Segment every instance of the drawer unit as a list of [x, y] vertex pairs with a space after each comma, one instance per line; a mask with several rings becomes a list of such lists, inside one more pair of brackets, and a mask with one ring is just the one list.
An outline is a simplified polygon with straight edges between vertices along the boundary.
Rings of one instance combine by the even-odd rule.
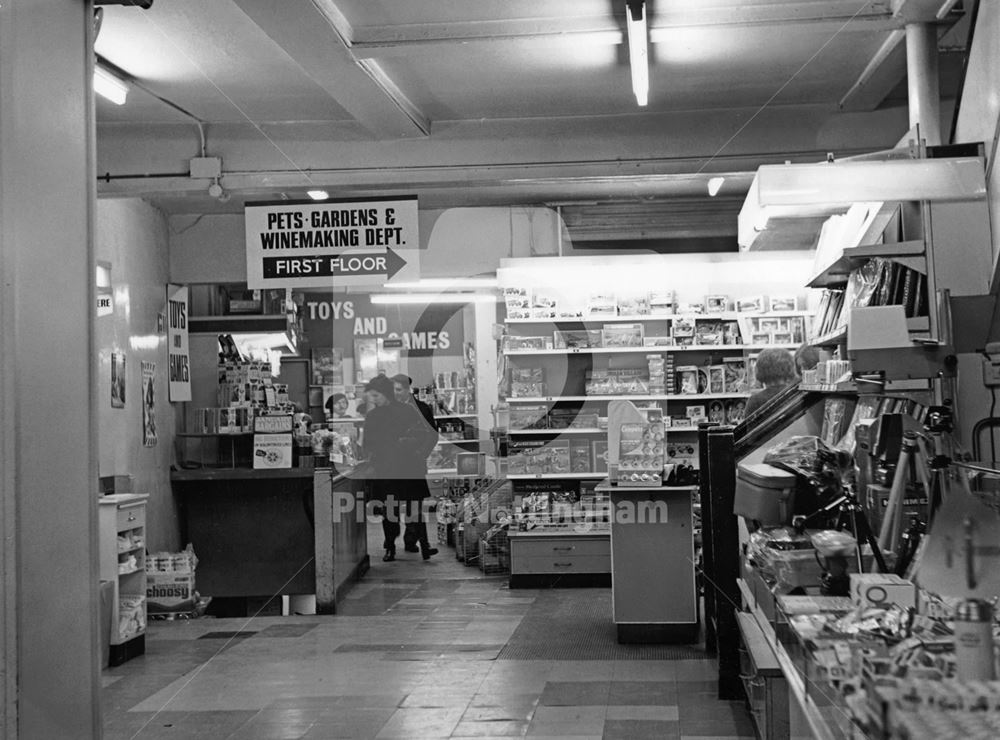
[[136, 503], [138, 504], [119, 505], [117, 509], [117, 531], [121, 532], [126, 530], [140, 528], [145, 528], [145, 503]]
[[516, 537], [518, 553], [526, 557], [575, 556], [600, 556], [610, 558], [610, 539], [606, 536], [599, 538], [581, 538], [569, 536], [551, 536], [538, 538]]
[[534, 574], [611, 574], [610, 542], [608, 534], [586, 535], [567, 535], [555, 533], [510, 533], [511, 575]]
[[533, 557], [517, 557], [512, 555], [512, 569], [520, 573], [536, 573], [540, 574], [561, 573], [611, 573], [610, 555], [601, 556], [597, 555]]

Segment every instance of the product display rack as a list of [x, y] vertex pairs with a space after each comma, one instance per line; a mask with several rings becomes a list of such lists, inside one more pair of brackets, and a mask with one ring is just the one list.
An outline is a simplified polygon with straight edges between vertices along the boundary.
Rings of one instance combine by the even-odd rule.
[[[566, 401], [600, 401], [623, 400], [640, 401], [647, 400], [651, 401], [716, 400], [747, 397], [750, 393], [743, 391], [728, 393], [669, 394], [621, 394], [599, 395], [571, 395], [527, 397], [509, 397], [505, 400], [509, 403], [550, 403]], [[647, 354], [654, 354], [658, 352], [647, 352]]]
[[[937, 380], [955, 374], [947, 359], [956, 349], [951, 343], [962, 334], [961, 298], [986, 293], [991, 272], [979, 246], [989, 240], [989, 217], [984, 202], [955, 193], [946, 201], [892, 201], [855, 204], [866, 215], [850, 231], [828, 230], [841, 236], [825, 242], [822, 231], [815, 270], [806, 287], [824, 290], [809, 343], [830, 349], [842, 360], [850, 360], [854, 376], [875, 375], [889, 387], [903, 384], [908, 391], [924, 391], [926, 404]], [[706, 430], [708, 482], [703, 478], [703, 500], [707, 503], [705, 577], [717, 587], [718, 595], [706, 588], [707, 642], [717, 648], [720, 698], [731, 696], [734, 685], [745, 682], [758, 728], [773, 728], [768, 737], [848, 738], [863, 734], [850, 721], [837, 691], [816, 691], [804, 662], [791, 656], [777, 633], [771, 589], [755, 586], [761, 579], [742, 559], [733, 506], [736, 462], [771, 445], [782, 428], [795, 423], [794, 404], [788, 403], [787, 421], [772, 424], [760, 419], [762, 430], [737, 428], [746, 439], [734, 441], [732, 430]], [[862, 399], [855, 384], [828, 377], [800, 386], [803, 410], [808, 397]], [[920, 144], [918, 132], [911, 132], [909, 148], [886, 153], [886, 158], [943, 158], [948, 146], [933, 154]], [[913, 291], [905, 298], [896, 274], [913, 277]], [[941, 397], [948, 399], [948, 390], [940, 385]], [[898, 736], [886, 727], [884, 736]], [[977, 185], [971, 177], [965, 187]]]
[[301, 333], [301, 324], [297, 306], [292, 299], [291, 289], [248, 290], [245, 283], [191, 285], [191, 314], [188, 318], [188, 331], [193, 334], [239, 334], [243, 333], [283, 335], [288, 349], [294, 352], [298, 345]]
[[[480, 448], [480, 440], [474, 435], [478, 434], [476, 423], [478, 417], [476, 413], [456, 414], [435, 414], [435, 420], [439, 433], [439, 439], [428, 460], [428, 475], [434, 478], [453, 478], [458, 475], [456, 456], [461, 452], [478, 452]], [[445, 437], [444, 434], [462, 434], [462, 437]]]
[[[967, 312], [976, 309], [963, 303], [964, 298], [989, 292], [990, 264], [979, 245], [989, 238], [989, 216], [984, 201], [958, 191], [977, 188], [978, 175], [972, 176], [973, 157], [983, 162], [981, 148], [974, 152], [957, 147], [928, 147], [920, 143], [919, 130], [909, 132], [897, 149], [879, 154], [886, 159], [928, 160], [926, 164], [950, 168], [962, 163], [971, 171], [965, 182], [954, 181], [955, 192], [943, 200], [891, 200], [855, 203], [843, 216], [832, 216], [825, 222], [819, 236], [815, 271], [805, 286], [824, 290], [809, 343], [837, 351], [847, 360], [849, 354], [857, 372], [883, 372], [886, 378], [934, 378], [942, 368], [946, 378], [955, 372], [945, 366], [953, 340], [961, 338]], [[891, 325], [905, 318], [905, 329], [887, 330]], [[851, 228], [834, 228], [837, 217]]]
[[769, 344], [691, 345], [654, 345], [614, 348], [607, 347], [587, 348], [578, 348], [507, 350], [506, 355], [511, 356], [582, 354], [614, 354], [647, 353], [659, 351], [682, 352], [701, 352], [717, 350], [721, 348], [737, 351], [746, 350], [760, 350], [766, 347], [780, 347], [790, 349], [798, 348], [799, 343], [767, 343]]

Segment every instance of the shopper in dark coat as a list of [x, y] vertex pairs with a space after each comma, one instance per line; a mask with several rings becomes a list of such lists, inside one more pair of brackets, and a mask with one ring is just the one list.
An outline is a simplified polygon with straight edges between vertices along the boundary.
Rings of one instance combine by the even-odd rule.
[[[411, 391], [412, 378], [405, 374], [397, 374], [391, 378], [394, 386], [394, 392], [396, 400], [402, 403], [414, 406], [420, 413], [427, 425], [426, 446], [426, 452], [423, 456], [426, 463], [426, 459], [438, 441], [438, 433], [433, 411], [430, 406], [417, 398]], [[408, 517], [406, 522], [403, 536], [404, 548], [407, 552], [418, 552], [418, 544], [421, 540], [421, 532], [419, 524], [423, 522], [426, 531], [426, 513], [421, 505], [419, 520]], [[418, 489], [426, 488], [426, 464], [423, 479], [413, 482]]]
[[[395, 541], [400, 531], [401, 504], [411, 509], [410, 516], [417, 517], [413, 510], [419, 511], [420, 503], [429, 495], [426, 480], [426, 450], [428, 434], [426, 424], [415, 408], [395, 400], [392, 381], [382, 374], [372, 379], [365, 387], [365, 391], [375, 405], [366, 415], [363, 430], [364, 451], [373, 469], [372, 486], [373, 498], [385, 501], [383, 524], [385, 554], [383, 560], [390, 561], [395, 559]], [[419, 542], [425, 560], [437, 552], [428, 543], [425, 525]]]

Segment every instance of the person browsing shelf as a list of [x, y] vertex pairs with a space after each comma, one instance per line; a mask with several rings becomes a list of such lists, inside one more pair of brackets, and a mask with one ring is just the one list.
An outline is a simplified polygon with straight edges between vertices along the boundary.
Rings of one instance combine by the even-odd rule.
[[798, 381], [794, 357], [789, 350], [781, 348], [765, 348], [757, 357], [755, 373], [757, 380], [765, 387], [752, 395], [747, 401], [744, 418], [748, 416], [766, 404], [788, 386]]

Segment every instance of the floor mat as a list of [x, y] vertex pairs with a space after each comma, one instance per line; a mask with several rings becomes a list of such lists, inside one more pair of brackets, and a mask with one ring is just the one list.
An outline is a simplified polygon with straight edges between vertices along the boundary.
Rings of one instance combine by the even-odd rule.
[[661, 645], [619, 644], [613, 620], [610, 591], [597, 589], [560, 589], [537, 591], [538, 596], [498, 656], [498, 660], [669, 660], [703, 658], [707, 656], [701, 645]]

